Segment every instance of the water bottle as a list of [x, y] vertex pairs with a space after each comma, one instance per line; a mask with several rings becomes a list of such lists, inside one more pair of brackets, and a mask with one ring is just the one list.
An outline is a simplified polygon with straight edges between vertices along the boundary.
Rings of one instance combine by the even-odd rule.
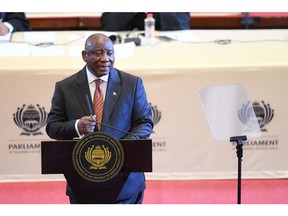
[[154, 20], [153, 15], [152, 13], [148, 13], [146, 16], [145, 20], [144, 18], [145, 34], [145, 45], [148, 46], [153, 46], [155, 43], [155, 18]]

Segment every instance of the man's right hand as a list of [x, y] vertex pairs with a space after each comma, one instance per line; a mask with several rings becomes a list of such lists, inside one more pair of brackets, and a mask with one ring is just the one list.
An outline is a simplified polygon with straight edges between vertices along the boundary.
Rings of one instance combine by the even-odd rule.
[[93, 116], [83, 116], [78, 123], [78, 127], [79, 133], [84, 135], [85, 134], [93, 133], [95, 129], [96, 125], [96, 117], [95, 115]]

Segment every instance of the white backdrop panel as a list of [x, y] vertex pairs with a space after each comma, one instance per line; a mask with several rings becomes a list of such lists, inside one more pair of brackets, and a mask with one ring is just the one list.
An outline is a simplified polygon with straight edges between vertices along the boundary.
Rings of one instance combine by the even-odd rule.
[[[232, 43], [228, 45], [221, 45], [213, 43], [194, 44], [190, 43], [160, 43], [152, 49], [137, 47], [133, 56], [129, 59], [116, 59], [116, 67], [143, 77], [144, 82], [149, 100], [156, 116], [162, 116], [156, 123], [151, 137], [153, 141], [153, 172], [146, 174], [148, 179], [214, 179], [237, 178], [237, 158], [235, 144], [225, 141], [218, 141], [213, 138], [203, 111], [198, 93], [198, 88], [212, 85], [241, 84], [245, 87], [260, 123], [262, 131], [262, 136], [246, 142], [243, 149], [243, 178], [288, 178], [287, 138], [288, 118], [287, 114], [288, 72], [287, 56], [288, 52], [287, 44], [266, 41], [262, 43]], [[21, 116], [19, 122], [38, 123], [49, 110], [55, 82], [64, 78], [82, 68], [84, 64], [81, 58], [68, 56], [67, 51], [65, 56], [55, 57], [1, 57], [0, 66], [0, 96], [1, 102], [0, 113], [1, 135], [0, 154], [0, 181], [9, 181], [64, 179], [62, 175], [41, 175], [41, 169], [40, 144], [42, 140], [49, 140], [43, 126], [39, 128], [31, 126], [36, 131], [27, 133], [13, 121], [13, 117], [22, 109], [33, 114], [25, 118]], [[269, 39], [287, 37], [287, 31], [221, 31], [195, 31], [196, 36], [204, 41], [211, 41], [221, 38], [248, 39], [255, 40], [264, 36]], [[77, 33], [60, 33], [62, 40], [73, 37]], [[71, 46], [67, 46], [65, 52]], [[78, 41], [82, 44], [83, 40]]]

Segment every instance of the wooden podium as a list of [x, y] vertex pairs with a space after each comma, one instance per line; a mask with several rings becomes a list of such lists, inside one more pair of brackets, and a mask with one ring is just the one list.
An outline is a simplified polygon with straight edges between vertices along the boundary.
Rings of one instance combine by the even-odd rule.
[[80, 204], [114, 204], [128, 176], [128, 172], [152, 172], [152, 139], [139, 139], [137, 140], [119, 140], [124, 152], [124, 160], [120, 171], [116, 177], [103, 182], [92, 182], [82, 177], [75, 169], [72, 158], [73, 149], [78, 141], [73, 140], [57, 141], [41, 141], [41, 152], [42, 174], [64, 174], [65, 177], [75, 197]]

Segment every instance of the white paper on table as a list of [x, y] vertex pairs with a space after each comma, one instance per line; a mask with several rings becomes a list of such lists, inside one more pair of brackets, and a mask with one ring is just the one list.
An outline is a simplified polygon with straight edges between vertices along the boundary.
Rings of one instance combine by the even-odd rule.
[[36, 43], [53, 43], [55, 42], [56, 34], [55, 32], [43, 32], [32, 31], [28, 32], [24, 32], [24, 41], [26, 42], [38, 44]]
[[136, 46], [134, 42], [130, 42], [128, 43], [118, 44], [114, 45], [114, 46], [115, 57], [118, 59], [130, 58], [134, 53], [135, 49]]
[[5, 57], [11, 57], [26, 56], [30, 55], [30, 49], [28, 44], [24, 43], [0, 43], [0, 56]]
[[30, 49], [32, 49], [32, 55], [35, 56], [63, 56], [65, 53], [63, 47], [64, 46], [58, 46], [52, 45], [50, 46], [34, 46]]
[[194, 34], [193, 31], [189, 30], [180, 30], [178, 31], [166, 31], [160, 32], [159, 31], [158, 36], [167, 37], [167, 39], [169, 39], [181, 42], [192, 42], [199, 41], [199, 37]]

